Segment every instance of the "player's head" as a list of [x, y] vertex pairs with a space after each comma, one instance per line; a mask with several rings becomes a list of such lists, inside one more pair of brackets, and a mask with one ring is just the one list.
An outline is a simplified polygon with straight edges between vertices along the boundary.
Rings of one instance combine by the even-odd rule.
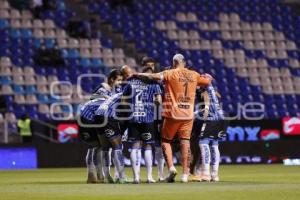
[[113, 87], [117, 86], [121, 84], [123, 78], [120, 71], [116, 69], [113, 69], [109, 74], [107, 80], [108, 84], [112, 87]]
[[179, 67], [185, 67], [186, 63], [184, 56], [181, 54], [175, 54], [173, 57], [173, 66], [174, 68]]
[[123, 76], [123, 80], [125, 80], [129, 77], [133, 75], [134, 72], [132, 68], [128, 65], [125, 65], [121, 67], [121, 75]]
[[141, 64], [142, 67], [145, 68], [150, 68], [154, 71], [155, 70], [155, 66], [156, 62], [155, 61], [152, 57], [146, 57], [148, 56], [144, 57], [143, 58]]

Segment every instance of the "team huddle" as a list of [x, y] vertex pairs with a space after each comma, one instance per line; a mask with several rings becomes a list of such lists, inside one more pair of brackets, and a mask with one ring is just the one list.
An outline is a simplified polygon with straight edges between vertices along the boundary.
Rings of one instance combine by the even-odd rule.
[[[141, 181], [140, 172], [143, 148], [145, 165], [147, 174], [147, 183], [155, 183], [152, 173], [153, 155], [157, 161], [158, 169], [158, 182], [174, 182], [177, 172], [173, 162], [173, 154], [172, 145], [175, 139], [179, 143], [182, 171], [181, 182], [196, 181], [219, 181], [218, 171], [220, 159], [220, 154], [217, 142], [225, 135], [226, 124], [223, 111], [219, 103], [219, 95], [213, 87], [213, 78], [208, 74], [200, 74], [193, 70], [188, 69], [183, 55], [177, 53], [173, 58], [173, 66], [159, 73], [154, 73], [155, 61], [151, 58], [145, 57], [142, 62], [142, 73], [137, 73], [129, 66], [125, 65], [119, 70], [112, 70], [108, 76], [107, 83], [103, 83], [96, 89], [88, 102], [82, 104], [78, 121], [80, 128], [80, 138], [89, 145], [86, 160], [88, 171], [87, 183], [105, 182], [110, 183], [124, 183], [131, 182], [137, 184]], [[125, 138], [129, 144], [130, 158], [133, 175], [133, 180], [129, 181], [124, 170], [123, 142]], [[169, 172], [168, 176], [164, 176], [164, 165], [166, 161]], [[114, 178], [110, 172], [111, 162], [115, 167], [115, 173]]]

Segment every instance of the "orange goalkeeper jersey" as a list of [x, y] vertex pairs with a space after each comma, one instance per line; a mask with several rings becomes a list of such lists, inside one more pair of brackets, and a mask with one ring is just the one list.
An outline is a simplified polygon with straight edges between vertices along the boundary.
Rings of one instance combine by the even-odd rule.
[[194, 118], [194, 107], [195, 95], [197, 86], [206, 86], [210, 84], [211, 80], [209, 77], [201, 75], [194, 71], [190, 70], [186, 68], [177, 68], [175, 69], [166, 70], [162, 72], [163, 80], [165, 84], [165, 96], [163, 102], [163, 117], [176, 119], [179, 120], [186, 120]]

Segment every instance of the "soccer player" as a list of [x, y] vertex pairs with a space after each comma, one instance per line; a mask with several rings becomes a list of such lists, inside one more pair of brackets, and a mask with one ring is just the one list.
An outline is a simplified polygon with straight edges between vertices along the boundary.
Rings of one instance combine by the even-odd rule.
[[[199, 129], [200, 131], [203, 123], [203, 120], [198, 118], [197, 116], [198, 112], [201, 112], [195, 108], [195, 116], [196, 116], [194, 121], [192, 133], [190, 141], [191, 153], [190, 173], [191, 174], [189, 178], [192, 181], [199, 181], [198, 178], [199, 180], [198, 174], [201, 172], [199, 171], [200, 165], [200, 158], [199, 139]], [[196, 95], [195, 107], [200, 104], [201, 105], [203, 105], [203, 102], [201, 96], [201, 90], [197, 88]]]
[[113, 179], [110, 174], [110, 162], [111, 162], [109, 149], [112, 145], [113, 153], [113, 160], [118, 173], [118, 178], [117, 182], [122, 183], [128, 182], [127, 181], [124, 170], [124, 158], [122, 150], [122, 135], [119, 124], [118, 119], [118, 111], [120, 107], [121, 103], [121, 98], [123, 94], [121, 93], [117, 93], [108, 99], [103, 103], [99, 107], [95, 112], [96, 116], [96, 123], [100, 123], [104, 126], [99, 129], [99, 137], [101, 146], [103, 153], [103, 161], [102, 163], [104, 174], [107, 179], [109, 183], [114, 183]]
[[[99, 85], [94, 91], [91, 97], [91, 99], [97, 98], [99, 96], [104, 96], [108, 98], [114, 94], [118, 93], [122, 91], [122, 82], [123, 78], [119, 70], [115, 69], [113, 69], [109, 74], [107, 78], [107, 82], [104, 82]], [[117, 179], [118, 178], [118, 174], [116, 168], [114, 177]], [[110, 150], [109, 158], [111, 161], [111, 152]], [[102, 157], [101, 158], [102, 160]]]
[[[165, 161], [164, 156], [162, 150], [161, 143], [161, 139], [160, 135], [162, 122], [161, 115], [161, 104], [157, 104], [156, 111], [155, 116], [156, 114], [155, 122], [154, 120], [155, 128], [154, 132], [155, 138], [155, 158], [157, 162], [158, 174], [158, 181], [160, 182], [165, 180], [164, 173], [164, 167]], [[155, 69], [156, 63], [154, 59], [150, 57], [145, 57], [142, 59], [142, 63], [143, 73], [154, 73], [156, 69], [156, 67]], [[159, 82], [161, 89], [162, 91], [163, 89], [163, 85]]]
[[[128, 140], [132, 143], [131, 150], [131, 161], [134, 177], [134, 183], [138, 184], [140, 181], [140, 173], [141, 151], [142, 143], [144, 150], [144, 155], [145, 163], [147, 171], [147, 183], [154, 183], [155, 181], [152, 176], [152, 170], [153, 158], [152, 145], [154, 142], [154, 136], [155, 126], [154, 122], [155, 104], [157, 102], [161, 102], [161, 91], [160, 87], [158, 83], [153, 81], [143, 81], [139, 79], [135, 78], [127, 78], [127, 84], [124, 89], [124, 93], [125, 101], [130, 105], [131, 109], [131, 115], [129, 119], [128, 130]], [[122, 70], [126, 77], [130, 77], [132, 72], [129, 66], [123, 66]]]
[[[205, 181], [219, 181], [219, 174], [218, 176], [220, 157], [220, 153], [218, 145], [220, 139], [226, 135], [227, 121], [225, 121], [224, 113], [220, 105], [218, 98], [218, 94], [215, 90], [212, 84], [208, 85], [210, 86], [203, 88], [201, 95], [204, 101], [204, 112], [199, 112], [199, 117], [203, 119], [204, 122], [201, 129], [200, 136], [199, 145], [201, 153], [201, 159], [202, 163], [201, 168], [201, 175], [200, 180]], [[211, 172], [210, 169], [210, 164], [211, 166]]]
[[[112, 70], [108, 76], [107, 83], [102, 83], [95, 91], [91, 97], [91, 100], [87, 102], [81, 107], [80, 114], [80, 119], [79, 124], [80, 130], [79, 132], [81, 140], [88, 144], [89, 146], [86, 157], [86, 162], [88, 174], [87, 183], [92, 183], [101, 182], [104, 180], [104, 176], [102, 168], [101, 156], [101, 152], [100, 145], [97, 135], [97, 129], [95, 126], [95, 112], [98, 107], [116, 90], [122, 81], [122, 77], [119, 70]], [[96, 168], [97, 176], [96, 177], [94, 172]]]
[[153, 74], [156, 70], [156, 64], [155, 60], [151, 57], [143, 57], [142, 60], [141, 65], [144, 69], [147, 68], [152, 70], [151, 74], [152, 72]]
[[[104, 102], [106, 98], [105, 97], [101, 97], [93, 100], [91, 100], [87, 102], [81, 106], [80, 115], [80, 119], [78, 123], [79, 125], [79, 138], [88, 145], [88, 149], [86, 157], [86, 162], [88, 174], [87, 183], [96, 183], [97, 181], [101, 182], [104, 180], [104, 176], [102, 171], [101, 156], [100, 144], [97, 135], [97, 130], [95, 120], [95, 112], [98, 107]], [[97, 175], [96, 177], [94, 170], [96, 169]]]
[[105, 82], [101, 83], [93, 92], [92, 97], [91, 95], [91, 100], [96, 98], [100, 96], [106, 96], [107, 98], [113, 95], [113, 94], [121, 92], [121, 83], [123, 78], [120, 71], [116, 69], [113, 69], [109, 74], [107, 78], [107, 83]]
[[186, 63], [184, 56], [180, 54], [176, 54], [173, 58], [173, 69], [162, 71], [164, 72], [151, 74], [147, 73], [140, 73], [135, 76], [142, 78], [147, 78], [164, 81], [165, 87], [164, 85], [165, 96], [163, 100], [163, 114], [164, 120], [162, 130], [162, 147], [169, 170], [169, 175], [167, 178], [167, 182], [174, 182], [177, 174], [177, 171], [173, 163], [173, 155], [171, 145], [171, 143], [175, 136], [178, 135], [180, 142], [181, 155], [182, 155], [181, 163], [183, 168], [183, 174], [181, 178], [181, 182], [188, 182], [190, 149], [190, 139], [193, 123], [194, 115], [193, 111], [194, 107], [195, 94], [197, 86], [208, 86], [211, 82], [212, 78], [209, 74], [201, 75], [194, 71], [190, 70], [185, 67]]

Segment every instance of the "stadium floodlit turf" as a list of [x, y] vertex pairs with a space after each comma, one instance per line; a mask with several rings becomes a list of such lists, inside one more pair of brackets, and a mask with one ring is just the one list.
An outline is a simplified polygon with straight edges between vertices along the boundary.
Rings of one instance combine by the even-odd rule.
[[[123, 200], [130, 199], [136, 199], [140, 200], [145, 199], [159, 199], [168, 200], [183, 199], [187, 200], [194, 199], [208, 199], [212, 200], [217, 199], [249, 199], [253, 200], [264, 199], [262, 200], [285, 199], [300, 199], [300, 166], [267, 165], [229, 165], [221, 167], [221, 182], [217, 183], [190, 183], [184, 184], [179, 182], [173, 183], [164, 183], [148, 184], [144, 183], [139, 185], [129, 184], [119, 185], [121, 184], [99, 184], [87, 185], [85, 182], [85, 169], [80, 168], [54, 169], [43, 169], [28, 171], [0, 171], [0, 200], [42, 200], [46, 199], [61, 200], [87, 200], [91, 199], [95, 200], [104, 199], [108, 200], [115, 199], [119, 199]], [[131, 176], [131, 171], [128, 167], [127, 174]], [[145, 177], [145, 171], [143, 171], [143, 177]], [[180, 175], [176, 178], [179, 180]]]

